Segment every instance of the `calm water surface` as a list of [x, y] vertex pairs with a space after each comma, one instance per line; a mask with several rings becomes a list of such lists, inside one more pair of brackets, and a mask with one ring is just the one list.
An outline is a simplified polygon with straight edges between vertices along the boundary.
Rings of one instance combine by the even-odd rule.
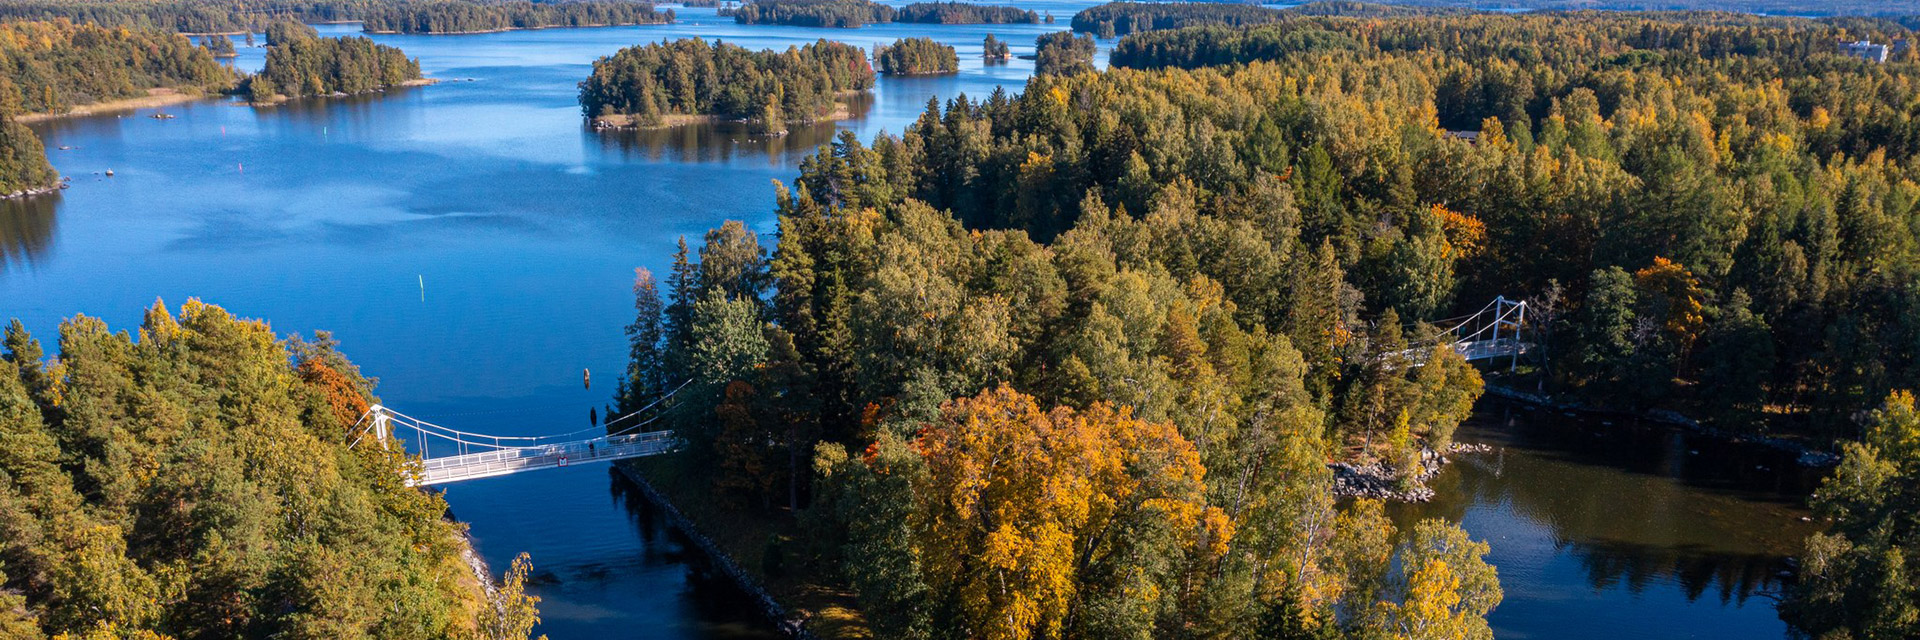
[[[882, 130], [898, 133], [930, 100], [1024, 87], [1032, 62], [982, 65], [979, 42], [990, 32], [1030, 55], [1034, 36], [1060, 28], [1086, 2], [1023, 2], [1054, 14], [1057, 25], [879, 25], [850, 30], [735, 25], [706, 9], [680, 9], [682, 23], [665, 26], [548, 30], [464, 36], [374, 36], [415, 56], [439, 85], [351, 99], [302, 101], [267, 110], [208, 101], [165, 108], [178, 119], [152, 120], [150, 110], [37, 124], [55, 165], [75, 183], [58, 196], [0, 203], [0, 316], [20, 318], [47, 341], [63, 318], [82, 312], [131, 329], [145, 304], [198, 297], [246, 316], [271, 318], [282, 333], [330, 329], [364, 370], [379, 377], [382, 401], [407, 413], [468, 431], [527, 435], [582, 429], [623, 366], [633, 268], [663, 269], [680, 235], [691, 239], [728, 218], [772, 231], [773, 180], [791, 180], [803, 155], [845, 128], [868, 140]], [[1463, 438], [1503, 444], [1505, 453], [1450, 468], [1441, 479], [1441, 501], [1400, 516], [1442, 515], [1490, 541], [1509, 596], [1493, 620], [1501, 637], [1702, 637], [1718, 631], [1764, 637], [1783, 634], [1765, 594], [1778, 588], [1774, 568], [1804, 534], [1788, 486], [1764, 490], [1698, 473], [1683, 449], [1624, 447], [1613, 457], [1577, 458], [1563, 452], [1575, 443], [1511, 427], [1489, 410]], [[460, 483], [446, 493], [457, 517], [471, 524], [481, 553], [498, 568], [522, 550], [533, 555], [545, 622], [540, 630], [556, 638], [759, 638], [772, 636], [727, 589], [704, 581], [681, 546], [603, 465]], [[582, 126], [574, 90], [594, 59], [633, 44], [692, 35], [721, 39], [752, 48], [784, 47], [829, 37], [861, 46], [924, 34], [959, 48], [961, 74], [882, 80], [849, 121], [797, 129], [785, 139], [754, 138], [727, 126], [601, 135]], [[263, 51], [243, 46], [237, 67], [257, 70]], [[326, 35], [357, 33], [354, 26], [328, 25]], [[603, 384], [584, 389], [582, 368]]]

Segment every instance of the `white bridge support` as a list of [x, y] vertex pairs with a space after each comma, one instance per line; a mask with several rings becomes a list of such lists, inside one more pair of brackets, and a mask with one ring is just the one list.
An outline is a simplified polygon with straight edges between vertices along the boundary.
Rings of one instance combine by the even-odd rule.
[[[409, 441], [419, 450], [412, 453], [421, 461], [419, 474], [409, 473], [406, 482], [411, 486], [426, 486], [597, 462], [606, 462], [669, 453], [678, 449], [681, 441], [671, 430], [643, 430], [663, 417], [657, 414], [643, 421], [635, 418], [672, 397], [672, 393], [636, 412], [607, 420], [607, 427], [546, 436], [496, 436], [461, 431], [416, 419], [381, 405], [371, 406], [358, 424], [367, 426], [353, 441], [350, 448], [370, 439], [384, 449], [404, 448]], [[633, 424], [609, 433], [607, 429], [625, 421]], [[412, 437], [399, 437], [396, 428]]]
[[1500, 296], [1475, 313], [1442, 330], [1436, 337], [1437, 342], [1430, 342], [1425, 346], [1399, 352], [1414, 366], [1423, 366], [1434, 344], [1445, 344], [1469, 361], [1491, 360], [1503, 357], [1510, 358], [1509, 369], [1516, 368], [1519, 357], [1529, 351], [1533, 345], [1525, 339], [1528, 304], [1523, 301], [1513, 301]]

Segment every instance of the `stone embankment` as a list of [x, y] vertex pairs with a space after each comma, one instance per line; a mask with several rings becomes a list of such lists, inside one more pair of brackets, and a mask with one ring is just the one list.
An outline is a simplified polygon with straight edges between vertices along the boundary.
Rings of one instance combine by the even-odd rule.
[[645, 499], [659, 510], [667, 524], [680, 533], [709, 560], [712, 570], [735, 585], [755, 603], [757, 609], [786, 636], [795, 640], [820, 640], [811, 631], [807, 630], [802, 619], [792, 615], [770, 595], [754, 576], [741, 567], [714, 542], [706, 536], [668, 500], [641, 476], [617, 462], [614, 467], [636, 485]]

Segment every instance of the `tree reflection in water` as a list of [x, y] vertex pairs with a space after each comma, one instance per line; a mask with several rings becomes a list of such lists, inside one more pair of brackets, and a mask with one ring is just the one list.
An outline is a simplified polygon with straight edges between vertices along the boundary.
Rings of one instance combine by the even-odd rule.
[[56, 192], [32, 197], [0, 200], [0, 273], [17, 270], [30, 270], [45, 262], [56, 224], [56, 211], [61, 195]]
[[1788, 557], [1797, 554], [1816, 524], [1802, 520], [1806, 493], [1818, 482], [1819, 472], [1796, 466], [1792, 455], [1764, 447], [1710, 439], [1665, 426], [1569, 417], [1556, 412], [1531, 411], [1489, 398], [1461, 430], [1460, 441], [1492, 445], [1493, 453], [1460, 455], [1433, 483], [1438, 496], [1431, 504], [1397, 506], [1396, 517], [1404, 522], [1438, 516], [1461, 522], [1479, 538], [1491, 539], [1494, 564], [1504, 555], [1512, 565], [1534, 572], [1501, 572], [1510, 600], [1526, 593], [1528, 580], [1545, 585], [1579, 580], [1573, 576], [1538, 575], [1556, 570], [1547, 555], [1569, 556], [1594, 593], [1622, 588], [1639, 597], [1656, 585], [1671, 585], [1691, 603], [1712, 592], [1722, 607], [1745, 607], [1753, 597], [1770, 599], [1787, 585]]

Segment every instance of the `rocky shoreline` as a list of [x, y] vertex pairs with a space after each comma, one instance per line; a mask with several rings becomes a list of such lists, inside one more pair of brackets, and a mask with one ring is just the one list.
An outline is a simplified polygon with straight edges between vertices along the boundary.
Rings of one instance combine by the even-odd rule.
[[1341, 498], [1366, 498], [1386, 501], [1419, 503], [1431, 500], [1436, 493], [1425, 484], [1440, 472], [1449, 461], [1448, 455], [1491, 452], [1493, 447], [1482, 444], [1452, 443], [1444, 455], [1429, 449], [1422, 449], [1421, 464], [1414, 488], [1401, 489], [1397, 470], [1390, 465], [1378, 462], [1362, 465], [1340, 462], [1327, 465], [1334, 473], [1334, 495]]
[[26, 189], [5, 194], [0, 194], [0, 200], [9, 199], [23, 198], [53, 193], [66, 189], [70, 186], [71, 179], [67, 177], [63, 177], [55, 184], [50, 186], [38, 188]]
[[1799, 465], [1808, 468], [1831, 467], [1839, 464], [1841, 457], [1833, 452], [1820, 450], [1795, 441], [1772, 437], [1736, 434], [1702, 424], [1698, 421], [1672, 410], [1658, 409], [1637, 413], [1589, 405], [1578, 401], [1557, 399], [1552, 395], [1526, 392], [1501, 385], [1489, 383], [1484, 386], [1487, 393], [1510, 400], [1569, 412], [1626, 416], [1679, 427], [1697, 434], [1736, 443], [1751, 443], [1794, 454]]

